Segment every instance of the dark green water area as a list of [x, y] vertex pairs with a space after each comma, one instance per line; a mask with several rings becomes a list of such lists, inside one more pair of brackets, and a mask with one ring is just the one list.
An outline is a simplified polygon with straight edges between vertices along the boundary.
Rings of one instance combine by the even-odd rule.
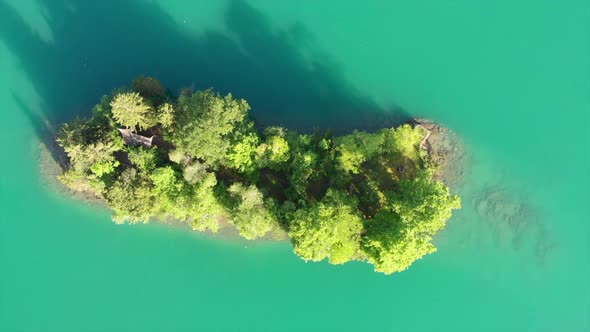
[[[380, 1], [294, 0], [166, 1], [0, 0], [0, 141], [3, 147], [0, 168], [0, 331], [588, 331], [590, 327], [590, 135], [590, 2], [583, 0], [547, 1]], [[465, 143], [461, 182], [452, 190], [462, 197], [463, 206], [435, 240], [438, 251], [413, 264], [407, 271], [389, 276], [374, 273], [368, 264], [354, 263], [338, 266], [300, 261], [288, 242], [252, 242], [219, 238], [156, 223], [144, 225], [117, 225], [111, 222], [109, 211], [70, 199], [58, 192], [47, 178], [47, 169], [39, 165], [54, 127], [88, 112], [102, 94], [125, 84], [140, 74], [155, 76], [177, 93], [185, 85], [201, 89], [210, 87], [247, 99], [257, 122], [305, 130], [328, 127], [344, 134], [355, 128], [369, 130], [395, 125], [411, 117], [427, 117], [452, 129]]]

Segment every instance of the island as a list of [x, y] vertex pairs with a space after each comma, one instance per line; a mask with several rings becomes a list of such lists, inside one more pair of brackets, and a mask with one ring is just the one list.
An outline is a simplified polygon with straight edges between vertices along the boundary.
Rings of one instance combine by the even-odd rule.
[[146, 223], [151, 220], [172, 221], [185, 224], [198, 231], [213, 232], [228, 226], [235, 227], [239, 235], [248, 240], [275, 238], [290, 239], [296, 255], [307, 261], [327, 261], [333, 264], [342, 264], [354, 260], [365, 261], [373, 265], [375, 271], [389, 274], [407, 269], [413, 262], [435, 251], [432, 237], [444, 228], [454, 209], [460, 208], [460, 201], [436, 175], [440, 165], [425, 147], [430, 131], [419, 124], [406, 124], [373, 132], [355, 131], [345, 136], [336, 136], [328, 130], [298, 133], [279, 126], [258, 128], [248, 113], [251, 107], [245, 100], [235, 98], [230, 94], [223, 96], [211, 89], [200, 91], [185, 89], [176, 97], [155, 78], [142, 76], [133, 81], [131, 88], [121, 88], [102, 98], [88, 119], [76, 119], [62, 126], [55, 139], [67, 157], [67, 164], [58, 178], [69, 189], [104, 201], [112, 209], [115, 223]]

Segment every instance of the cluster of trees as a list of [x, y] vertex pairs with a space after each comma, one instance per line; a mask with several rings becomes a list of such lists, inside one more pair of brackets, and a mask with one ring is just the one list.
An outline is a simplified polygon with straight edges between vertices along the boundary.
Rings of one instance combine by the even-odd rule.
[[[245, 100], [219, 94], [212, 90], [199, 91], [185, 90], [175, 99], [156, 79], [142, 76], [133, 81], [132, 88], [120, 89], [104, 97], [87, 120], [77, 119], [62, 126], [57, 139], [69, 157], [70, 164], [59, 179], [72, 190], [91, 193], [104, 199], [114, 211], [113, 221], [134, 223], [171, 218], [187, 223], [195, 230], [216, 232], [223, 224], [233, 224], [244, 238], [251, 240], [282, 232], [290, 237], [296, 254], [305, 260], [320, 261], [326, 259], [334, 265], [354, 260], [368, 261], [380, 272], [388, 274], [406, 269], [416, 260], [435, 250], [432, 239], [450, 217], [452, 210], [460, 207], [460, 200], [441, 183], [433, 179], [428, 156], [419, 146], [424, 134], [421, 129], [406, 125], [371, 133], [357, 131], [345, 136], [335, 137], [329, 132], [316, 131], [311, 134], [299, 134], [280, 127], [269, 127], [259, 132], [248, 115], [249, 105]], [[136, 135], [156, 138], [153, 145], [125, 141], [118, 129], [127, 129]]]

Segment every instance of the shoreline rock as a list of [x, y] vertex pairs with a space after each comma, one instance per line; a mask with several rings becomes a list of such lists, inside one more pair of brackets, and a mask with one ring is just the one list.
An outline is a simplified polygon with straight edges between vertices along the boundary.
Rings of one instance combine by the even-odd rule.
[[465, 166], [466, 152], [462, 141], [457, 134], [448, 128], [428, 119], [418, 118], [411, 124], [419, 125], [429, 131], [429, 134], [423, 143], [424, 147], [428, 153], [432, 161], [437, 165], [437, 169], [433, 178], [442, 182], [452, 190], [457, 190], [461, 184], [465, 173]]

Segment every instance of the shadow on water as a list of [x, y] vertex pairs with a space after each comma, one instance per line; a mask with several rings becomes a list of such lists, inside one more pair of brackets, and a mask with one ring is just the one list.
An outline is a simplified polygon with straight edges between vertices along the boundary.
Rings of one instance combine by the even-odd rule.
[[155, 3], [142, 1], [79, 1], [69, 4], [62, 0], [37, 0], [43, 10], [54, 37], [52, 42], [44, 42], [5, 0], [0, 0], [0, 38], [15, 56], [42, 99], [42, 115], [29, 110], [22, 99], [17, 102], [30, 119], [41, 138], [47, 138], [49, 133], [62, 122], [87, 113], [100, 96], [119, 86], [128, 85], [134, 77], [143, 74], [159, 77], [165, 85], [176, 91], [182, 87], [193, 84], [198, 89], [212, 87], [248, 100], [252, 107], [252, 115], [263, 124], [278, 124], [304, 131], [314, 128], [330, 128], [339, 133], [355, 128], [368, 129], [395, 125], [410, 119], [400, 108], [383, 109], [346, 82], [326, 57], [310, 57], [305, 46], [309, 34], [301, 24], [292, 29], [280, 30], [273, 29], [265, 15], [242, 0], [230, 0], [225, 11], [225, 33], [209, 30], [197, 36], [189, 34]]

